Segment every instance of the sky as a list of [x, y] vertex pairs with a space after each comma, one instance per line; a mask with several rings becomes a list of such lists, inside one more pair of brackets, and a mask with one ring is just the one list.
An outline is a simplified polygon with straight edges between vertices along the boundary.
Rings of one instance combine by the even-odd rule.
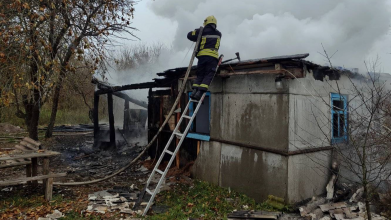
[[[139, 31], [133, 32], [141, 39], [134, 41], [122, 41], [123, 46], [130, 46], [142, 43], [147, 44], [162, 43], [170, 50], [165, 50], [159, 64], [149, 69], [147, 73], [139, 73], [137, 79], [133, 78], [125, 83], [130, 83], [150, 81], [156, 77], [155, 73], [166, 69], [188, 65], [193, 45], [186, 37], [187, 33], [202, 25], [204, 19], [209, 15], [213, 15], [217, 18], [218, 24], [217, 28], [223, 33], [219, 52], [224, 54], [226, 59], [235, 57], [234, 52], [240, 52], [242, 59], [253, 59], [273, 56], [309, 53], [308, 60], [324, 65], [328, 62], [322, 55], [323, 51], [322, 44], [329, 54], [335, 54], [332, 58], [333, 65], [348, 68], [357, 68], [365, 72], [364, 61], [372, 61], [379, 57], [379, 69], [383, 72], [391, 73], [391, 42], [390, 22], [391, 14], [391, 0], [263, 0], [155, 0], [142, 0], [136, 4], [133, 25]], [[120, 82], [115, 83], [125, 84], [122, 77]]]

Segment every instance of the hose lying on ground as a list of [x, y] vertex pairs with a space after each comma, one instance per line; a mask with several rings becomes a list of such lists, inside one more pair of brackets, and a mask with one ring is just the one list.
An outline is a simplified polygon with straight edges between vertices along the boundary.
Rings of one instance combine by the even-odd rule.
[[187, 82], [197, 51], [199, 45], [203, 30], [203, 27], [200, 27], [200, 29], [196, 45], [195, 46], [189, 65], [182, 84], [180, 90], [178, 91], [178, 95], [168, 115], [156, 134], [152, 139], [146, 146], [144, 150], [134, 159], [128, 164], [114, 173], [110, 175], [103, 178], [89, 181], [81, 182], [70, 182], [66, 183], [62, 182], [56, 182], [52, 183], [55, 185], [66, 186], [72, 186], [85, 185], [97, 183], [111, 178], [119, 174], [137, 162], [153, 144], [164, 127], [167, 123], [174, 112], [178, 104], [183, 92]]

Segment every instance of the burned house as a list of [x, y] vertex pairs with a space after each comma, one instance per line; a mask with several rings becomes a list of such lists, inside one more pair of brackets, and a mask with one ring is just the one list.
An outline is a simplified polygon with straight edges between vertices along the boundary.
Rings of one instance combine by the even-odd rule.
[[[299, 54], [228, 63], [221, 66], [200, 109], [189, 133], [176, 158], [176, 166], [183, 166], [195, 160], [192, 170], [194, 177], [224, 187], [229, 187], [252, 197], [262, 202], [269, 194], [284, 198], [289, 202], [297, 202], [324, 193], [329, 177], [329, 168], [331, 164], [333, 144], [347, 139], [344, 130], [347, 112], [330, 110], [330, 105], [345, 105], [348, 98], [349, 90], [347, 74], [303, 60], [310, 54]], [[175, 68], [156, 74], [160, 76], [151, 82], [106, 88], [96, 91], [100, 94], [130, 89], [149, 89], [148, 98], [148, 140], [152, 139], [166, 118], [178, 94], [179, 87], [182, 83], [187, 68]], [[158, 157], [165, 146], [189, 99], [192, 81], [195, 77], [196, 66], [191, 71], [187, 87], [174, 114], [165, 128], [149, 151], [151, 158]], [[337, 80], [341, 84], [338, 94], [333, 88]], [[316, 119], [318, 115], [326, 118], [322, 125]], [[190, 116], [195, 106], [190, 106]], [[175, 143], [172, 143], [171, 149], [175, 149]], [[321, 103], [325, 99], [329, 103]]]

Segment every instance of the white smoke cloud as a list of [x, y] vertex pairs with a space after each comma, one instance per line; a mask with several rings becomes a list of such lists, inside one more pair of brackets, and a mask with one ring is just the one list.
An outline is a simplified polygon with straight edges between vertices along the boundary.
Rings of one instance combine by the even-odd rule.
[[[358, 67], [363, 70], [363, 60], [378, 53], [385, 61], [391, 49], [381, 45], [391, 45], [387, 40], [391, 40], [387, 34], [389, 29], [391, 13], [390, 0], [378, 0], [374, 1], [362, 0], [275, 0], [271, 1], [259, 0], [243, 0], [239, 1], [227, 0], [190, 1], [176, 0], [158, 0], [148, 2], [148, 6], [156, 16], [169, 20], [177, 25], [172, 42], [173, 50], [178, 52], [171, 55], [168, 63], [171, 67], [188, 65], [179, 62], [191, 46], [185, 35], [201, 25], [204, 18], [210, 15], [216, 16], [218, 23], [218, 29], [223, 33], [220, 52], [224, 53], [226, 57], [234, 56], [235, 52], [239, 51], [243, 59], [259, 58], [278, 55], [284, 55], [310, 52], [309, 60], [322, 64], [326, 63], [325, 59], [317, 52], [322, 52], [321, 42], [330, 54], [338, 50], [332, 60], [335, 65], [350, 67]], [[384, 62], [386, 70], [391, 70], [391, 65]]]
[[[389, 32], [391, 13], [391, 0], [378, 0], [374, 1], [362, 0], [269, 0], [243, 0], [239, 1], [227, 0], [154, 0], [145, 0], [137, 4], [133, 26], [140, 30], [135, 33], [142, 41], [129, 41], [123, 42], [124, 46], [131, 47], [138, 44], [148, 44], [163, 43], [168, 49], [163, 51], [158, 62], [138, 69], [119, 72], [112, 70], [107, 77], [110, 83], [120, 85], [149, 82], [158, 77], [156, 73], [171, 68], [187, 66], [190, 59], [193, 45], [186, 37], [187, 33], [202, 25], [204, 18], [210, 15], [216, 15], [218, 22], [218, 28], [223, 34], [220, 51], [227, 59], [234, 57], [234, 52], [240, 52], [242, 59], [250, 59], [281, 55], [287, 55], [299, 53], [310, 53], [310, 57], [306, 59], [323, 65], [328, 63], [324, 57], [317, 52], [323, 52], [322, 43], [330, 55], [337, 51], [332, 60], [333, 64], [350, 68], [356, 67], [365, 72], [363, 61], [370, 59], [379, 55], [382, 71], [391, 73], [391, 62], [386, 62], [389, 58], [391, 51], [391, 36]], [[145, 101], [147, 100], [147, 90], [134, 90], [127, 93], [133, 97]]]

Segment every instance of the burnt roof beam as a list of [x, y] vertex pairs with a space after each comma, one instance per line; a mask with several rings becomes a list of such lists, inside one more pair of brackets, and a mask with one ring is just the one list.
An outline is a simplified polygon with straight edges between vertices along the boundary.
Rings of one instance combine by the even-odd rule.
[[144, 108], [148, 108], [148, 104], [142, 101], [132, 98], [126, 94], [122, 92], [114, 92], [113, 95], [114, 95], [125, 100], [142, 107]]
[[147, 89], [152, 88], [166, 88], [171, 86], [169, 85], [162, 85], [155, 82], [145, 82], [147, 83], [134, 84], [119, 86], [110, 86], [99, 84], [98, 85], [99, 90], [97, 92], [99, 95], [104, 94], [117, 92], [127, 90]]

